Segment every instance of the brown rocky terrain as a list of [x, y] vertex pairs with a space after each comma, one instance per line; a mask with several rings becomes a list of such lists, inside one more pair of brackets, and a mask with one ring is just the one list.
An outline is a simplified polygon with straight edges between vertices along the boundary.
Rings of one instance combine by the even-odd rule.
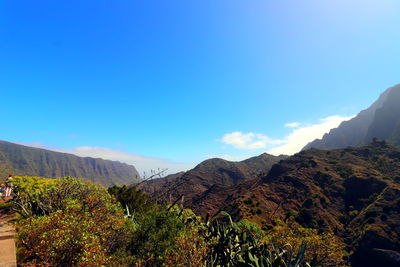
[[[399, 266], [400, 262], [400, 150], [382, 141], [376, 141], [369, 146], [326, 151], [313, 149], [308, 151], [304, 151], [286, 159], [275, 165], [267, 175], [249, 180], [237, 185], [229, 187], [214, 186], [209, 188], [201, 194], [186, 200], [184, 204], [199, 214], [204, 215], [208, 213], [214, 215], [223, 210], [231, 214], [236, 220], [245, 219], [255, 222], [267, 230], [273, 227], [277, 219], [289, 222], [296, 221], [303, 226], [333, 233], [344, 240], [352, 252], [352, 266]], [[177, 186], [175, 194], [186, 193]], [[187, 186], [192, 186], [195, 181], [191, 181]]]
[[[317, 229], [321, 232], [330, 232], [340, 237], [348, 246], [351, 256], [352, 266], [399, 266], [400, 262], [400, 149], [381, 141], [375, 140], [371, 145], [357, 148], [348, 148], [328, 151], [313, 149], [301, 152], [274, 165], [268, 173], [260, 169], [260, 158], [253, 158], [239, 164], [214, 159], [204, 162], [192, 170], [165, 183], [154, 195], [169, 201], [184, 196], [183, 204], [200, 215], [217, 216], [220, 211], [227, 211], [236, 220], [246, 219], [257, 223], [265, 230], [272, 229], [278, 220], [288, 223], [296, 221], [304, 227]], [[258, 161], [258, 176], [254, 166], [249, 165]], [[264, 170], [270, 169], [266, 165]], [[260, 155], [261, 159], [266, 155]]]
[[184, 173], [180, 173], [162, 178], [150, 180], [140, 185], [140, 188], [154, 197], [166, 200], [173, 200], [183, 196], [188, 201], [195, 199], [203, 194], [221, 187], [223, 188], [239, 184], [243, 182], [266, 174], [274, 164], [287, 157], [282, 155], [278, 157], [264, 153], [262, 155], [238, 162], [234, 162], [216, 158], [207, 160], [201, 163], [191, 170]]

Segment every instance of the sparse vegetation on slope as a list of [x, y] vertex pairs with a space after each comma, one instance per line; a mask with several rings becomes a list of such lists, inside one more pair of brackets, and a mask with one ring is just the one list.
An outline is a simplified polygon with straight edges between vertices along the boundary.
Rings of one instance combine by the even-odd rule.
[[377, 266], [378, 262], [385, 262], [386, 266], [395, 266], [399, 263], [393, 255], [399, 255], [400, 237], [400, 212], [399, 208], [400, 190], [400, 149], [381, 141], [376, 140], [371, 145], [358, 148], [349, 148], [329, 151], [317, 150], [304, 151], [279, 163], [273, 167], [268, 175], [241, 184], [237, 186], [210, 192], [202, 198], [198, 202], [187, 206], [201, 212], [207, 206], [212, 215], [221, 210], [228, 211], [236, 221], [245, 219], [258, 223], [265, 231], [272, 231], [276, 228], [278, 220], [290, 225], [297, 223], [306, 228], [315, 229], [320, 233], [328, 233], [339, 237], [341, 241], [346, 244], [353, 266]]
[[197, 198], [211, 191], [218, 190], [218, 188], [233, 186], [266, 174], [274, 164], [287, 157], [285, 156], [275, 156], [264, 153], [262, 155], [238, 162], [234, 162], [216, 158], [204, 161], [198, 165], [193, 169], [179, 175], [170, 176], [161, 179], [151, 180], [141, 185], [140, 188], [154, 197], [159, 199], [168, 200], [171, 198], [177, 198], [184, 195], [186, 202], [193, 201], [195, 204]]

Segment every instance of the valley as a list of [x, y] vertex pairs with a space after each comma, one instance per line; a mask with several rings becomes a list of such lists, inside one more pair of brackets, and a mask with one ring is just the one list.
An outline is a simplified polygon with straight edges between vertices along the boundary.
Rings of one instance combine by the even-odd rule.
[[[309, 253], [304, 257], [313, 265], [330, 266], [350, 264], [355, 267], [396, 266], [400, 263], [400, 152], [399, 146], [400, 86], [395, 86], [384, 92], [377, 102], [354, 118], [333, 129], [321, 139], [311, 142], [301, 151], [291, 156], [274, 156], [266, 153], [241, 161], [229, 161], [216, 158], [205, 160], [190, 170], [150, 180], [141, 180], [134, 166], [102, 159], [86, 158], [0, 141], [0, 174], [15, 173], [19, 185], [14, 190], [26, 194], [28, 199], [17, 199], [18, 207], [31, 203], [19, 213], [25, 216], [52, 214], [54, 207], [40, 199], [32, 201], [42, 194], [53, 195], [53, 186], [69, 187], [65, 180], [77, 186], [91, 188], [93, 182], [109, 188], [108, 193], [116, 197], [129, 216], [131, 212], [147, 216], [160, 216], [175, 206], [181, 216], [186, 212], [196, 214], [199, 222], [207, 224], [189, 227], [209, 227], [211, 222], [235, 229], [244, 224], [251, 235], [261, 235], [263, 242], [283, 246], [288, 239], [301, 251], [303, 242], [309, 242]], [[31, 186], [40, 191], [39, 195], [32, 195], [28, 190]], [[69, 178], [58, 178], [68, 176], [84, 178], [78, 182]], [[333, 254], [325, 259], [319, 254], [323, 252]], [[103, 189], [92, 188], [94, 195], [99, 190], [106, 194]], [[59, 205], [69, 207], [61, 198]], [[213, 244], [202, 244], [212, 250]], [[188, 218], [179, 216], [179, 220], [193, 220]], [[227, 224], [227, 215], [232, 225]], [[68, 193], [72, 189], [61, 189]], [[231, 261], [241, 261], [233, 257]], [[208, 228], [211, 234], [214, 228]], [[38, 210], [37, 206], [45, 205]], [[326, 248], [323, 243], [330, 244]]]

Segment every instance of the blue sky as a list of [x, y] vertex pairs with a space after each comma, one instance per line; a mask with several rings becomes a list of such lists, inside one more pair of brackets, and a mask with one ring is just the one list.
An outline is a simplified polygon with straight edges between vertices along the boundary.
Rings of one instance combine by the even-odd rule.
[[0, 130], [0, 139], [84, 155], [104, 157], [134, 163], [141, 170], [168, 167], [171, 172], [187, 168], [211, 156], [239, 159], [265, 152], [292, 152], [314, 134], [320, 134], [367, 107], [388, 87], [399, 83], [400, 55], [400, 2], [396, 0], [341, 0], [329, 1], [313, 0], [247, 1], [227, 0], [115, 1], [92, 0], [49, 1], [0, 0], [0, 87], [2, 106]]

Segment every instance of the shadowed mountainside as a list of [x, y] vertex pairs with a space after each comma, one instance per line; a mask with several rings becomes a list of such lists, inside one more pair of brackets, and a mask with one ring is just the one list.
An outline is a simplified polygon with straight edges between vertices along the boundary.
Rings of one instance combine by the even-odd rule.
[[25, 175], [52, 178], [71, 176], [73, 177], [82, 178], [108, 186], [115, 185], [131, 184], [139, 181], [139, 175], [134, 166], [119, 162], [87, 157], [80, 157], [70, 154], [51, 151], [43, 149], [29, 147], [8, 142], [0, 141], [0, 177], [6, 177], [8, 173], [21, 176]]
[[396, 145], [400, 145], [400, 85], [397, 85], [386, 90], [374, 104], [366, 110], [362, 111], [354, 118], [348, 121], [343, 122], [338, 128], [333, 129], [321, 139], [315, 140], [304, 147], [303, 151], [311, 148], [326, 149], [334, 149], [366, 145], [370, 143], [373, 138], [378, 138], [389, 142]]
[[214, 187], [195, 199], [185, 201], [185, 205], [200, 214], [215, 214], [222, 210], [227, 211], [237, 220], [246, 219], [257, 223], [267, 230], [273, 227], [277, 219], [288, 222], [296, 221], [303, 226], [330, 232], [342, 238], [354, 253], [351, 258], [352, 266], [400, 266], [400, 149], [381, 141], [375, 141], [371, 145], [357, 148], [350, 148], [328, 151], [313, 149], [299, 153], [274, 165], [268, 175], [250, 180], [228, 188]]

